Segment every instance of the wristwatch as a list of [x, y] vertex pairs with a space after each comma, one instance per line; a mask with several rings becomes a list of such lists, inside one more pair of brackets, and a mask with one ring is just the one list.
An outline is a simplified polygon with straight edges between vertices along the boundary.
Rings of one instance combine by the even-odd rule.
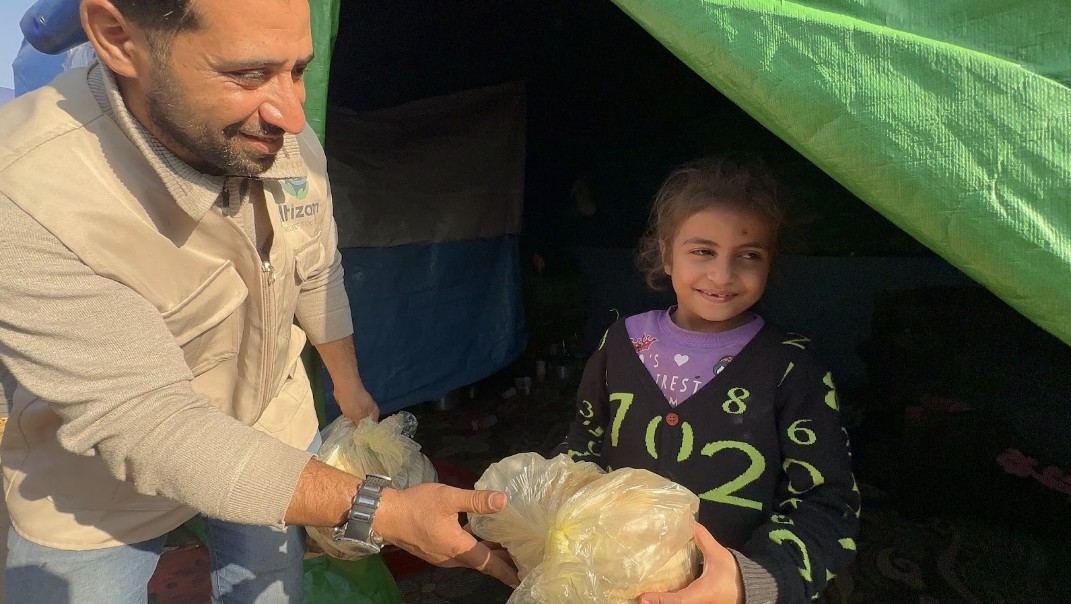
[[379, 553], [384, 543], [382, 537], [372, 529], [372, 523], [379, 505], [383, 490], [391, 484], [391, 479], [387, 476], [375, 474], [368, 474], [364, 479], [353, 500], [352, 506], [347, 515], [347, 521], [339, 527], [335, 528], [332, 535], [335, 541], [352, 545], [369, 553]]

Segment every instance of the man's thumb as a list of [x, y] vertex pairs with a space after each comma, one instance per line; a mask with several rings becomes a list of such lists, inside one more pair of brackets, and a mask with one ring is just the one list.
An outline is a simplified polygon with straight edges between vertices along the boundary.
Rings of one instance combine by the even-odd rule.
[[505, 493], [498, 491], [477, 490], [471, 491], [470, 502], [468, 509], [462, 509], [461, 511], [480, 514], [490, 514], [499, 512], [506, 507], [508, 500]]

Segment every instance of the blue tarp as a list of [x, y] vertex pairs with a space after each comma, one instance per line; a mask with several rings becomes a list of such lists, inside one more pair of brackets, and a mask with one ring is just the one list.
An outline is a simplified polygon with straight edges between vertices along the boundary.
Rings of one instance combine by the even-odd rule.
[[27, 93], [48, 83], [69, 65], [72, 49], [88, 40], [80, 24], [78, 0], [39, 0], [25, 12], [19, 24], [25, 37], [12, 66], [16, 96]]
[[[524, 321], [517, 235], [387, 248], [348, 248], [342, 250], [346, 284], [351, 303], [360, 371], [367, 387], [379, 403], [384, 414], [424, 401], [436, 400], [448, 392], [491, 375], [521, 354], [527, 344]], [[329, 399], [328, 416], [339, 414]]]

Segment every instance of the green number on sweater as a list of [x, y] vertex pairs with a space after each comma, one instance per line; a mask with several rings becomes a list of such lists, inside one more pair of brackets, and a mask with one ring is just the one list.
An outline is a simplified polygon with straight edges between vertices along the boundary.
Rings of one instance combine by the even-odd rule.
[[681, 424], [682, 432], [682, 442], [680, 451], [678, 453], [677, 461], [682, 462], [688, 459], [691, 455], [693, 450], [694, 436], [692, 427], [688, 422], [684, 422]]
[[645, 440], [646, 450], [653, 459], [658, 459], [657, 447], [654, 439], [657, 428], [662, 419], [662, 416], [655, 416], [648, 424], [645, 435]]
[[803, 461], [789, 458], [783, 462], [782, 469], [787, 475], [790, 467], [794, 464], [803, 467], [808, 473], [812, 482], [811, 486], [802, 489], [798, 489], [789, 482], [787, 489], [790, 493], [798, 495], [804, 493], [817, 486], [824, 484], [824, 478], [820, 471], [812, 465]]
[[[687, 422], [681, 423], [682, 435], [682, 440], [681, 447], [678, 453], [677, 461], [682, 462], [686, 460], [691, 456], [693, 449], [694, 435], [691, 425]], [[648, 424], [645, 435], [645, 444], [648, 454], [654, 459], [658, 459], [657, 443], [655, 441], [655, 437], [657, 433], [657, 429], [662, 420], [662, 416], [655, 416]]]
[[799, 424], [813, 420], [801, 419], [793, 423], [787, 430], [787, 434], [794, 443], [801, 445], [810, 445], [815, 443], [817, 439], [816, 435], [813, 430], [806, 428], [800, 427]]
[[783, 375], [778, 385], [779, 387], [783, 383], [785, 379], [794, 367], [794, 363], [790, 361], [787, 366]]
[[609, 397], [609, 401], [620, 401], [620, 404], [616, 410], [612, 424], [611, 433], [611, 446], [617, 447], [618, 443], [620, 427], [633, 401], [634, 397], [633, 393], [612, 393]]
[[769, 536], [772, 541], [780, 545], [787, 541], [796, 545], [799, 549], [802, 557], [803, 567], [798, 569], [802, 577], [809, 582], [813, 581], [812, 576], [811, 565], [808, 552], [804, 543], [793, 533], [787, 529], [779, 529], [770, 532]]
[[833, 382], [831, 372], [827, 372], [823, 379], [823, 384], [827, 386], [830, 390], [825, 395], [824, 400], [827, 406], [834, 410], [839, 410], [839, 403], [837, 397], [835, 386]]
[[587, 442], [587, 451], [570, 450], [567, 452], [567, 456], [575, 459], [580, 458], [593, 457], [597, 458], [600, 457], [600, 453], [594, 449], [597, 443], [595, 440]]
[[750, 398], [750, 393], [747, 389], [740, 387], [734, 387], [728, 391], [729, 400], [724, 401], [722, 408], [724, 412], [731, 414], [743, 414], [746, 410], [746, 399]]
[[805, 350], [806, 348], [805, 343], [812, 341], [805, 336], [799, 334], [791, 333], [789, 335], [794, 337], [782, 342], [782, 344], [794, 346], [800, 349]]
[[747, 455], [752, 462], [743, 474], [731, 481], [699, 495], [700, 498], [710, 501], [739, 506], [751, 509], [761, 510], [763, 506], [761, 502], [739, 497], [732, 494], [759, 478], [764, 470], [766, 463], [761, 453], [753, 446], [747, 443], [735, 441], [716, 441], [708, 444], [701, 449], [701, 454], [710, 457], [721, 450], [734, 449], [741, 451]]
[[582, 400], [582, 408], [578, 410], [578, 414], [586, 419], [590, 419], [594, 416], [594, 412], [592, 403], [587, 400]]

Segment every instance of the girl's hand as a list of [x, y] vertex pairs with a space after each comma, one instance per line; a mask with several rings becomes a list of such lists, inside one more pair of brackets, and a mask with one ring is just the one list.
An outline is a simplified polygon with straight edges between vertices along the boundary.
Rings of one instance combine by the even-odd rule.
[[702, 574], [688, 586], [674, 593], [644, 593], [638, 599], [639, 604], [742, 604], [744, 600], [744, 589], [739, 567], [733, 554], [718, 543], [701, 523], [694, 522], [694, 538], [703, 556], [704, 561]]

